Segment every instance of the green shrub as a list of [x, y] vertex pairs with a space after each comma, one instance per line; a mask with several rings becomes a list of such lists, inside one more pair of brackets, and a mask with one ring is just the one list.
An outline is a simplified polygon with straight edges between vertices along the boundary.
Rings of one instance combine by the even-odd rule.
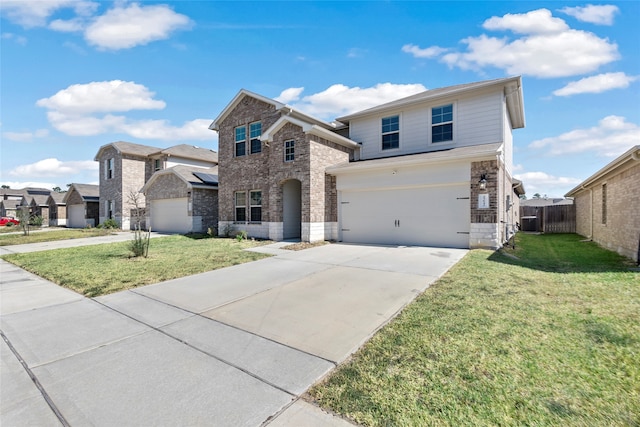
[[117, 229], [119, 228], [119, 224], [118, 223], [115, 219], [111, 218], [106, 220], [101, 224], [102, 229], [103, 228], [108, 229]]
[[247, 232], [243, 230], [241, 230], [237, 232], [235, 237], [238, 242], [240, 242], [247, 239]]
[[29, 221], [30, 225], [38, 227], [42, 226], [44, 220], [42, 216], [34, 215], [30, 217]]
[[14, 223], [10, 222], [7, 222], [6, 225], [7, 227], [11, 227], [14, 226]]

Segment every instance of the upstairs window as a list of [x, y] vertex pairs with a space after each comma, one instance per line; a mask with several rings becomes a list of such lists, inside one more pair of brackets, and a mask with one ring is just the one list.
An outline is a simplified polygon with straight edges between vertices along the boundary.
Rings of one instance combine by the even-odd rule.
[[161, 159], [155, 159], [154, 162], [154, 171], [158, 171], [162, 169], [162, 166]]
[[396, 149], [399, 148], [399, 116], [394, 116], [388, 117], [386, 118], [382, 118], [382, 150]]
[[244, 156], [246, 153], [246, 126], [235, 127], [235, 157]]
[[258, 190], [250, 191], [250, 216], [251, 214], [250, 222], [262, 222], [262, 205], [261, 201], [262, 197], [262, 192]]
[[235, 193], [235, 222], [246, 222], [246, 191], [239, 191]]
[[115, 159], [111, 158], [106, 160], [105, 169], [105, 173], [106, 179], [112, 179], [114, 176], [114, 160]]
[[261, 153], [262, 143], [260, 139], [261, 133], [261, 122], [257, 122], [249, 124], [250, 142], [250, 154]]
[[295, 160], [295, 141], [293, 140], [289, 140], [284, 142], [284, 161], [287, 162], [291, 162]]
[[436, 143], [448, 141], [453, 141], [453, 104], [432, 108], [432, 143]]

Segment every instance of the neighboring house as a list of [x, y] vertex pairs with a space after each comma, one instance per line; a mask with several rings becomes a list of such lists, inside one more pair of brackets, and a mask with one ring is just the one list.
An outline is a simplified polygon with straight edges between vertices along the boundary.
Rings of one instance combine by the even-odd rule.
[[144, 208], [146, 204], [144, 195], [139, 192], [155, 173], [177, 165], [207, 168], [217, 165], [217, 153], [211, 150], [182, 144], [165, 149], [149, 146], [120, 141], [105, 145], [100, 148], [94, 160], [100, 162], [100, 223], [109, 218], [115, 219], [123, 229], [134, 228], [131, 220], [132, 212], [136, 207], [133, 199], [137, 199], [138, 208]]
[[217, 229], [218, 215], [218, 167], [202, 168], [190, 166], [177, 165], [170, 168], [156, 172], [152, 176], [142, 189], [146, 199], [147, 207], [147, 225], [152, 231], [174, 233], [205, 232]]
[[524, 192], [522, 183], [512, 178], [513, 130], [525, 126], [521, 78], [515, 77], [455, 86], [428, 91], [340, 118], [332, 124], [314, 118], [279, 102], [242, 89], [209, 127], [219, 132], [219, 227], [245, 230], [251, 236], [276, 240], [299, 238], [305, 241], [330, 240], [359, 243], [444, 246], [451, 247], [499, 247], [512, 235], [517, 218], [518, 197]]
[[[43, 195], [47, 196], [53, 191], [43, 188], [36, 188], [28, 187], [30, 188], [18, 189], [0, 189], [0, 216], [10, 216], [15, 217], [17, 213], [18, 206], [30, 206], [33, 196], [38, 195]], [[26, 197], [24, 205], [22, 204], [25, 197]]]
[[49, 226], [66, 226], [66, 204], [64, 201], [65, 193], [52, 192], [47, 200], [47, 203], [49, 207]]
[[552, 206], [569, 205], [573, 205], [574, 203], [573, 199], [567, 198], [534, 198], [532, 199], [520, 200], [520, 205], [523, 207], [535, 207]]
[[69, 228], [77, 228], [94, 227], [99, 224], [99, 211], [100, 201], [99, 197], [100, 191], [98, 185], [72, 183], [67, 192], [64, 194], [63, 201], [66, 205], [66, 226]]
[[23, 197], [22, 206], [29, 206], [29, 209], [32, 216], [37, 216], [42, 218], [42, 227], [49, 227], [49, 207], [48, 200], [50, 194], [36, 194]]
[[565, 195], [567, 197], [573, 197], [577, 213], [577, 233], [590, 238], [602, 246], [634, 260], [640, 263], [640, 194], [639, 190], [640, 174], [640, 145], [636, 145], [601, 169]]

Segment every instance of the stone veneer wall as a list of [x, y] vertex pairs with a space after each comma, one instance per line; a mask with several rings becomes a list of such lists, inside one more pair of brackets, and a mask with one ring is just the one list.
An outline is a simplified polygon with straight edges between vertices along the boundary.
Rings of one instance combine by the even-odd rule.
[[[499, 174], [500, 176], [497, 160], [471, 162], [471, 176], [470, 180], [471, 190], [470, 210], [471, 215], [470, 224], [470, 248], [497, 248], [501, 246], [501, 231], [499, 225], [499, 198], [501, 184]], [[485, 193], [489, 194], [489, 209], [478, 209], [478, 197], [480, 193]], [[479, 183], [482, 174], [486, 175], [487, 184], [485, 192], [479, 189]]]

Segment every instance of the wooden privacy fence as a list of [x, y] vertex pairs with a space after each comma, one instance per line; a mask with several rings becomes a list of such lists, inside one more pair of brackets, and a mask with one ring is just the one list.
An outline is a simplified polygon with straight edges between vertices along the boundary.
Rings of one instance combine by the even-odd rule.
[[560, 205], [556, 206], [520, 206], [520, 230], [525, 231], [552, 233], [576, 233], [576, 209], [575, 205]]

